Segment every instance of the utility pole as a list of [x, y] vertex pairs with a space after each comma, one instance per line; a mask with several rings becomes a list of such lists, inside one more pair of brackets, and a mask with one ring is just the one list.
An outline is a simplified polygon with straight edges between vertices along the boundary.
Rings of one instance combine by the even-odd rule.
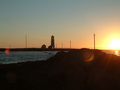
[[70, 42], [70, 50], [71, 48], [71, 40]]
[[11, 45], [9, 45], [9, 50], [11, 47]]
[[62, 44], [62, 49], [63, 47], [63, 42]]
[[94, 51], [95, 49], [95, 33], [94, 35]]
[[25, 46], [27, 49], [27, 33], [25, 36]]

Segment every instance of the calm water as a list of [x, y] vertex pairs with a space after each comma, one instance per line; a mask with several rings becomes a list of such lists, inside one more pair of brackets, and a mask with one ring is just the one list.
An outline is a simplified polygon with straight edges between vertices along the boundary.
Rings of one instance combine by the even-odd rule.
[[[6, 64], [13, 63], [22, 62], [31, 61], [42, 60], [46, 60], [51, 57], [55, 55], [58, 51], [11, 51], [9, 55], [6, 55], [5, 52], [0, 52], [0, 64]], [[113, 54], [120, 56], [120, 55], [119, 51], [113, 51], [107, 50], [109, 51], [105, 51], [103, 52], [110, 54], [108, 53]]]
[[108, 54], [114, 54], [118, 56], [120, 56], [120, 51], [116, 50], [117, 51], [112, 50], [114, 51], [110, 50], [105, 50], [102, 52], [104, 52]]
[[22, 62], [31, 61], [42, 60], [46, 60], [51, 57], [55, 55], [57, 52], [58, 51], [11, 51], [9, 55], [6, 55], [5, 52], [0, 52], [0, 64], [6, 64], [13, 63]]

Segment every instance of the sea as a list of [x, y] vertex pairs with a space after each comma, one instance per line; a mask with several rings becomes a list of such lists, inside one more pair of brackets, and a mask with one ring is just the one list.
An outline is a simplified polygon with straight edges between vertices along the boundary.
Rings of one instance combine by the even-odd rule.
[[[21, 62], [34, 61], [46, 60], [51, 57], [52, 57], [58, 52], [60, 51], [10, 51], [9, 54], [4, 53], [6, 52], [1, 51], [0, 54], [0, 64], [8, 64]], [[120, 51], [105, 50], [102, 51], [108, 54], [116, 54], [114, 55], [120, 56], [120, 52], [119, 54]]]
[[6, 52], [2, 52], [4, 51], [0, 52], [0, 64], [5, 64], [16, 63], [21, 62], [34, 61], [43, 60], [47, 60], [49, 58], [54, 56], [58, 51], [10, 51], [9, 55], [8, 53], [7, 55]]

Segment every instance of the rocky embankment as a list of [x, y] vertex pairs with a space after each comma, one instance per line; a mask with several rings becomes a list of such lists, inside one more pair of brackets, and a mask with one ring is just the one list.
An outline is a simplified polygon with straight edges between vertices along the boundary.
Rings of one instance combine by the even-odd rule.
[[68, 52], [58, 52], [55, 56], [48, 59], [49, 60], [43, 61], [27, 62], [14, 64], [4, 65], [0, 65], [0, 90], [120, 90], [120, 57], [117, 56], [112, 54], [107, 54], [99, 50], [95, 50], [94, 53], [92, 50], [86, 49], [82, 49], [80, 50], [75, 50]]

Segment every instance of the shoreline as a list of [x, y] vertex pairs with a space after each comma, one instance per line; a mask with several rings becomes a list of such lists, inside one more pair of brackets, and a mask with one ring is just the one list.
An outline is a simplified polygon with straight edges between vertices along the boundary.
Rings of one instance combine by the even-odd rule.
[[107, 54], [103, 52], [100, 50], [95, 50], [93, 55], [93, 50], [87, 49], [82, 49], [80, 50], [75, 50], [68, 52], [59, 52], [54, 56], [45, 61], [38, 61], [18, 63], [14, 64], [0, 65], [0, 79], [1, 83], [0, 84], [0, 88], [3, 90], [12, 90], [10, 89], [17, 90], [44, 90], [42, 89], [49, 90], [77, 90], [84, 89], [84, 90], [88, 89], [95, 90], [99, 90], [120, 89], [120, 63], [120, 57], [117, 56], [112, 54]]
[[[63, 48], [51, 49], [45, 48], [47, 49], [35, 48], [7, 48], [11, 50], [9, 51], [64, 51], [69, 50], [67, 51], [74, 50], [81, 50], [79, 49], [75, 49]], [[5, 51], [7, 49], [5, 48], [0, 48], [0, 51]]]
[[[71, 51], [84, 49], [88, 49], [90, 48], [79, 48], [81, 49], [73, 48], [69, 49], [71, 48], [59, 48], [51, 49], [45, 48], [47, 49], [35, 48], [0, 48], [0, 51], [5, 51], [6, 49], [10, 49], [10, 51]], [[115, 51], [117, 50], [107, 49], [95, 49], [96, 50], [102, 50], [111, 51]], [[95, 50], [93, 49], [91, 49], [91, 50]], [[119, 50], [118, 49], [118, 51], [119, 51]]]

